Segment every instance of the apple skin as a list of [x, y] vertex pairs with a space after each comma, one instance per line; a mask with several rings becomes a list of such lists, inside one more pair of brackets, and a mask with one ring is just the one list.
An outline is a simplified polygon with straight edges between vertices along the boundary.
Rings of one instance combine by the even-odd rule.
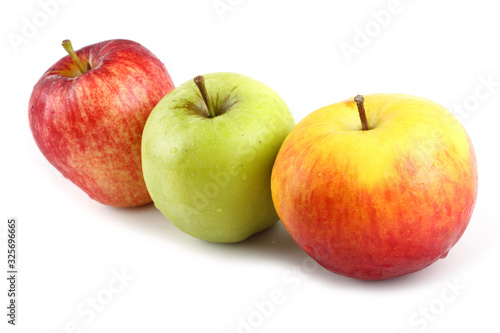
[[90, 63], [92, 68], [82, 75], [68, 54], [46, 71], [34, 87], [29, 103], [29, 123], [34, 138], [40, 150], [49, 162], [66, 177], [88, 194], [92, 198], [103, 204], [118, 207], [129, 207], [147, 204], [151, 202], [142, 174], [140, 149], [143, 127], [152, 109], [174, 86], [169, 74], [161, 61], [142, 45], [132, 41], [116, 39], [102, 42], [85, 47], [75, 52], [84, 64]]
[[370, 129], [363, 132], [355, 101], [350, 99], [320, 109], [305, 117], [293, 130], [282, 145], [273, 169], [271, 185], [274, 204], [285, 227], [301, 248], [321, 265], [332, 272], [362, 280], [382, 280], [407, 274], [423, 269], [446, 255], [463, 234], [471, 218], [476, 199], [478, 182], [476, 158], [472, 144], [465, 130], [451, 113], [442, 107], [426, 99], [400, 94], [373, 94], [364, 96], [366, 113]]
[[250, 236], [271, 226], [279, 220], [272, 201], [270, 186], [270, 178], [273, 164], [281, 144], [295, 124], [294, 120], [287, 106], [278, 94], [262, 83], [247, 76], [235, 73], [212, 73], [204, 75], [207, 91], [215, 108], [219, 110], [224, 103], [228, 106], [224, 113], [212, 118], [207, 118], [208, 110], [195, 83], [190, 80], [169, 93], [153, 110], [145, 126], [142, 143], [143, 168], [146, 184], [156, 207], [179, 229], [193, 236], [210, 242], [231, 243], [242, 241]]

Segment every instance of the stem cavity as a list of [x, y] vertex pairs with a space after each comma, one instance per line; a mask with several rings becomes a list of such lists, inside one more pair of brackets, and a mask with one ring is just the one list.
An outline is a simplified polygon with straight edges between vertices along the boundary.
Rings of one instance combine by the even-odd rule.
[[210, 101], [207, 90], [206, 89], [204, 77], [201, 75], [199, 75], [194, 78], [194, 81], [200, 92], [204, 102], [209, 112], [208, 118], [214, 118], [216, 115], [211, 102]]
[[356, 96], [355, 96], [354, 100], [357, 105], [358, 111], [362, 126], [362, 130], [369, 130], [368, 123], [365, 110], [364, 107], [364, 98], [362, 95], [358, 95]]
[[73, 48], [70, 40], [67, 39], [62, 42], [62, 44], [63, 48], [67, 51], [70, 56], [75, 64], [76, 64], [81, 74], [85, 73], [87, 70], [83, 64], [82, 63], [80, 59], [76, 54]]

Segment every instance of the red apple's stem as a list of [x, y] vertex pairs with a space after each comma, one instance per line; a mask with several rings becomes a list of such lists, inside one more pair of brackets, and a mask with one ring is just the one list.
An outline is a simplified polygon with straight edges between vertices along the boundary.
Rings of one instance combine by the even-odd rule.
[[209, 99], [208, 93], [206, 89], [204, 77], [201, 75], [199, 75], [194, 78], [194, 81], [200, 91], [200, 92], [205, 103], [209, 111], [209, 113], [208, 117], [211, 118], [215, 117], [216, 115], [213, 108], [212, 104]]
[[363, 130], [369, 130], [368, 123], [365, 110], [364, 107], [364, 98], [362, 95], [359, 95], [355, 96], [354, 100], [357, 105], [360, 118]]
[[82, 74], [86, 72], [86, 68], [85, 67], [82, 63], [80, 59], [76, 54], [73, 48], [70, 40], [64, 40], [62, 43], [63, 48], [66, 50], [74, 62], [77, 66], [81, 73]]

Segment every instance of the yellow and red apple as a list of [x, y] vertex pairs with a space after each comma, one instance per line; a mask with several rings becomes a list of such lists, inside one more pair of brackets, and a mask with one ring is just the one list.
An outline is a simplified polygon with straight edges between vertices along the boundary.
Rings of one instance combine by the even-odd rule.
[[271, 182], [273, 200], [278, 214], [287, 230], [302, 249], [322, 266], [333, 272], [358, 279], [375, 280], [395, 277], [421, 270], [446, 255], [462, 236], [471, 218], [477, 194], [477, 169], [475, 153], [469, 136], [455, 117], [443, 107], [426, 99], [400, 94], [372, 94], [353, 98], [320, 109], [305, 117], [290, 133], [281, 147], [273, 168]]

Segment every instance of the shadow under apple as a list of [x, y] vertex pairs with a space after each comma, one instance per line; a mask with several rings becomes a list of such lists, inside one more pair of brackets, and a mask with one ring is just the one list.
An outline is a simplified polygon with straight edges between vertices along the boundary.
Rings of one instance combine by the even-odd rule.
[[235, 243], [214, 243], [195, 238], [185, 233], [178, 229], [152, 204], [131, 208], [121, 208], [105, 207], [108, 214], [114, 215], [112, 219], [118, 226], [124, 224], [141, 232], [159, 237], [170, 243], [180, 247], [189, 251], [200, 251], [205, 255], [212, 255], [221, 257], [225, 257], [231, 260], [238, 258], [242, 260], [263, 260], [278, 261], [285, 265], [299, 264], [307, 256], [295, 242], [286, 230], [280, 220], [267, 229], [253, 235], [245, 240]]
[[[449, 260], [439, 260], [421, 271], [386, 280], [372, 281], [357, 280], [332, 273], [315, 262], [300, 248], [289, 234], [281, 222], [279, 221], [267, 229], [252, 236], [243, 241], [235, 243], [213, 243], [195, 238], [179, 230], [152, 204], [131, 208], [121, 208], [105, 207], [109, 214], [116, 215], [112, 219], [117, 225], [124, 224], [148, 235], [152, 235], [184, 251], [198, 255], [205, 258], [210, 257], [219, 261], [227, 259], [228, 264], [245, 261], [250, 263], [259, 262], [277, 264], [285, 269], [292, 267], [302, 267], [307, 260], [309, 266], [312, 262], [316, 266], [308, 277], [311, 281], [325, 285], [331, 285], [335, 288], [342, 287], [358, 289], [373, 290], [380, 292], [397, 289], [404, 289], [412, 286], [432, 284], [439, 280], [446, 279], [459, 273], [458, 262], [462, 265], [466, 265], [461, 258], [455, 257], [454, 251], [460, 252], [460, 246], [450, 252]], [[460, 253], [456, 255], [462, 257]]]

